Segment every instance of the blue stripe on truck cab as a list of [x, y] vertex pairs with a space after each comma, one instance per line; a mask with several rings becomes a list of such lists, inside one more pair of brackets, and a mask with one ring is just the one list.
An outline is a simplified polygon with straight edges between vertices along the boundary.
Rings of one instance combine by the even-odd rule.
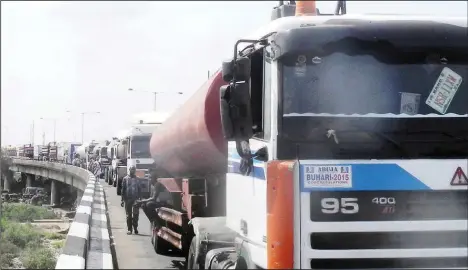
[[[240, 169], [240, 162], [241, 158], [240, 157], [235, 150], [231, 151], [231, 149], [228, 154], [228, 173], [241, 174]], [[260, 180], [264, 180], [266, 179], [265, 174], [265, 162], [256, 160], [254, 158], [253, 162], [254, 166], [253, 165], [252, 172], [248, 175]]]

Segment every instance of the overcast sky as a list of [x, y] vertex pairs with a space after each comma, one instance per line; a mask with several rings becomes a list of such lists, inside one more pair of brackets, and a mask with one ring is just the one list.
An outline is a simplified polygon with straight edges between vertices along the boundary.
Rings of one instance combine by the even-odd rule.
[[[56, 141], [81, 141], [81, 112], [101, 111], [101, 114], [89, 114], [84, 117], [85, 142], [92, 139], [107, 139], [129, 125], [130, 118], [135, 113], [151, 111], [153, 107], [153, 97], [150, 93], [126, 91], [129, 87], [149, 91], [185, 92], [183, 95], [163, 94], [158, 96], [158, 111], [170, 112], [179, 106], [195, 92], [207, 78], [207, 72], [216, 70], [225, 56], [229, 56], [235, 41], [269, 21], [271, 9], [278, 2], [256, 2], [252, 1], [238, 2], [102, 2], [94, 1], [58, 2], [20, 1], [9, 2], [1, 1], [1, 145], [30, 143], [31, 125], [35, 123], [35, 144], [42, 143], [42, 133], [45, 132], [45, 142], [53, 141], [53, 118], [57, 119], [56, 124]], [[467, 16], [467, 5], [466, 1], [414, 2], [370, 2], [348, 1], [348, 13], [417, 14], [459, 16]], [[336, 3], [332, 1], [319, 1], [317, 5], [322, 12], [332, 12]]]

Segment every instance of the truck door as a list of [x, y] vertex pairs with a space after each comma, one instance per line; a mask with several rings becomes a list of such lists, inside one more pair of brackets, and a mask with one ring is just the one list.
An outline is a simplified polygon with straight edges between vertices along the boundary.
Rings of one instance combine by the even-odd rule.
[[259, 149], [265, 148], [267, 155], [261, 156], [254, 158], [252, 171], [250, 175], [250, 187], [247, 189], [249, 198], [245, 200], [248, 204], [248, 209], [246, 218], [249, 243], [249, 247], [251, 254], [252, 262], [262, 267], [266, 267], [265, 256], [254, 256], [254, 254], [262, 254], [266, 249], [266, 231], [267, 227], [266, 223], [267, 213], [266, 205], [267, 199], [267, 190], [266, 175], [267, 161], [271, 159], [272, 148], [271, 123], [271, 99], [272, 95], [271, 86], [271, 76], [272, 68], [271, 61], [265, 56], [266, 50], [262, 49], [252, 54], [251, 61], [252, 65], [251, 86], [252, 116], [255, 129], [253, 138], [249, 140], [252, 153], [256, 153]]

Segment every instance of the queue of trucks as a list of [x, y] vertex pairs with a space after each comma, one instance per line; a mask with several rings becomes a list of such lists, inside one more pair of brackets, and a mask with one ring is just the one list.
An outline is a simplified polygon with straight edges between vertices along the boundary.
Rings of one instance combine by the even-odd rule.
[[[152, 243], [158, 254], [179, 248], [186, 258], [188, 269], [467, 269], [468, 242], [468, 142], [465, 138], [468, 131], [468, 87], [461, 75], [468, 75], [467, 18], [430, 18], [411, 16], [347, 15], [345, 1], [339, 1], [335, 14], [320, 14], [313, 1], [282, 1], [273, 9], [271, 23], [234, 44], [234, 54], [186, 103], [170, 116], [140, 116], [130, 129], [121, 132], [104, 144], [81, 145], [81, 153], [98, 155], [105, 179], [121, 195], [122, 179], [133, 165], [141, 179], [157, 179], [172, 196], [156, 211], [162, 222], [152, 221]], [[430, 87], [418, 90], [426, 81]], [[395, 75], [401, 84], [395, 86]]]
[[81, 143], [69, 142], [50, 142], [45, 145], [35, 145], [29, 144], [17, 146], [8, 146], [4, 149], [8, 156], [14, 157], [18, 157], [34, 159], [44, 161], [49, 161], [65, 163], [71, 164], [72, 159], [77, 147], [81, 145]]

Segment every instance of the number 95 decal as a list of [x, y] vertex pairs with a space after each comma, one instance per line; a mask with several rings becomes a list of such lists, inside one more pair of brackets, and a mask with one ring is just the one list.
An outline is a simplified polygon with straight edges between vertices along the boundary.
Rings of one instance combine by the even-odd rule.
[[355, 214], [359, 212], [358, 198], [340, 198], [342, 199], [334, 198], [323, 198], [321, 201], [322, 213], [327, 214], [335, 214], [339, 213], [346, 214]]

